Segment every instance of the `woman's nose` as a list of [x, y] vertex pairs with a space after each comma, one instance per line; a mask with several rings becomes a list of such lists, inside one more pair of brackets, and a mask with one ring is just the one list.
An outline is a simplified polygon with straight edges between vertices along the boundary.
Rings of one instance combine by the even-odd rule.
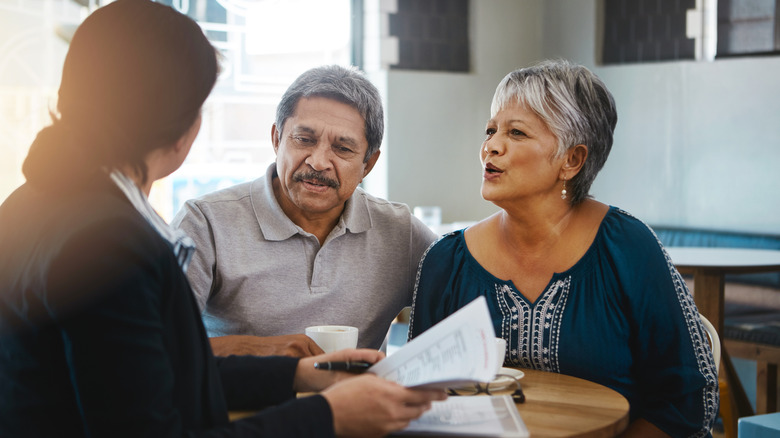
[[494, 135], [484, 141], [482, 148], [482, 153], [486, 155], [499, 155], [503, 149], [501, 143]]

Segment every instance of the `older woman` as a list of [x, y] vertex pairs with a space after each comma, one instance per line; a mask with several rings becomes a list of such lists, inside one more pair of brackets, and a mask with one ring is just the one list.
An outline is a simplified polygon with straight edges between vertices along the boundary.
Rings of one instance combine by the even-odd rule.
[[[184, 272], [194, 247], [184, 232], [170, 228], [156, 213], [147, 200], [152, 183], [180, 167], [200, 129], [201, 107], [216, 82], [217, 54], [196, 22], [169, 7], [146, 0], [117, 0], [93, 12], [75, 32], [64, 65], [55, 119], [37, 137], [22, 167], [27, 180], [0, 208], [0, 436], [63, 437], [271, 436], [275, 437], [382, 436], [405, 425], [430, 407], [430, 400], [444, 397], [443, 393], [411, 390], [369, 374], [349, 379], [347, 373], [315, 370], [317, 360], [381, 360], [381, 352], [369, 350], [349, 350], [306, 358], [236, 356], [214, 359], [197, 305]], [[275, 405], [231, 424], [227, 409], [258, 409]], [[296, 399], [295, 391], [323, 391], [321, 395]]]
[[589, 197], [589, 188], [610, 153], [617, 116], [613, 97], [599, 78], [585, 68], [562, 61], [549, 61], [508, 74], [497, 87], [480, 155], [484, 168], [481, 196], [500, 207], [501, 211], [464, 230], [450, 233], [431, 246], [420, 265], [409, 334], [414, 337], [479, 296], [486, 296], [497, 336], [507, 339], [506, 364], [577, 376], [609, 386], [624, 395], [631, 404], [629, 435], [656, 436], [708, 436], [718, 408], [716, 369], [696, 307], [688, 290], [656, 236], [646, 224], [619, 208], [601, 203]]

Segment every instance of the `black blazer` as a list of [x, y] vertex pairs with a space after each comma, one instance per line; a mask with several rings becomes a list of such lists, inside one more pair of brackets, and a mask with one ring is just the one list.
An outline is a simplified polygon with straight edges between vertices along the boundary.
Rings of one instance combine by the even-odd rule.
[[[25, 183], [0, 206], [0, 436], [93, 436], [163, 437], [186, 436], [333, 436], [332, 416], [326, 400], [320, 396], [297, 399], [291, 388], [298, 359], [278, 357], [245, 357], [214, 358], [190, 287], [171, 249], [105, 174], [95, 176], [87, 188], [71, 194], [43, 192]], [[272, 405], [254, 416], [229, 424], [227, 409], [255, 409]]]

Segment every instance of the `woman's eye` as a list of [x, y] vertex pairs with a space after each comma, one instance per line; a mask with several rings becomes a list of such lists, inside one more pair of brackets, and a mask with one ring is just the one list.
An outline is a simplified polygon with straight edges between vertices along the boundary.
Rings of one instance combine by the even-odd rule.
[[488, 136], [492, 136], [497, 131], [493, 128], [487, 128], [485, 132], [486, 135]]
[[511, 135], [516, 136], [523, 136], [525, 135], [523, 131], [517, 129], [513, 129], [510, 131]]

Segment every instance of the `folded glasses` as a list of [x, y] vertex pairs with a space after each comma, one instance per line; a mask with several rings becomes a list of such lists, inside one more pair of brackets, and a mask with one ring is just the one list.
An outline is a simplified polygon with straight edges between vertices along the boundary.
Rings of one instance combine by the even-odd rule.
[[497, 374], [493, 381], [486, 383], [478, 383], [456, 388], [448, 388], [447, 393], [452, 396], [472, 396], [481, 394], [492, 395], [500, 395], [509, 394], [515, 403], [524, 403], [525, 397], [519, 380], [514, 376], [506, 374]]

